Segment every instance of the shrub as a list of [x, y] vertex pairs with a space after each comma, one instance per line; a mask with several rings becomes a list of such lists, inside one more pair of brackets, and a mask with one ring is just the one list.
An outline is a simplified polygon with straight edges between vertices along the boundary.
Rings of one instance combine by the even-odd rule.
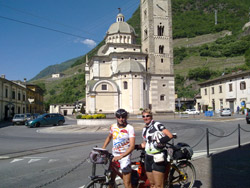
[[82, 115], [78, 115], [77, 114], [76, 119], [82, 119]]
[[91, 115], [85, 114], [87, 115], [77, 115], [77, 117], [75, 118], [80, 119], [106, 119], [106, 115], [104, 114], [97, 114]]
[[86, 115], [86, 119], [93, 119], [93, 115]]

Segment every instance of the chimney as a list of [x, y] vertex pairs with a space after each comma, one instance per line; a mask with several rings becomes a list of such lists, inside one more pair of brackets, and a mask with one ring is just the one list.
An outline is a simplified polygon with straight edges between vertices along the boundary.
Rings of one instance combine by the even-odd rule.
[[24, 78], [24, 82], [25, 84], [27, 79], [25, 78]]
[[5, 79], [5, 75], [3, 74], [2, 73], [1, 78]]

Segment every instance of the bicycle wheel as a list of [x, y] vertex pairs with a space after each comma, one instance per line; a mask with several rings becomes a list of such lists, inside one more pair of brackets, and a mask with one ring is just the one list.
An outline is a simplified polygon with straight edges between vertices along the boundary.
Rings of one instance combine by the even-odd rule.
[[83, 187], [88, 188], [106, 188], [109, 186], [105, 184], [107, 183], [106, 182], [102, 180], [96, 179], [95, 180], [91, 180], [86, 186]]
[[168, 188], [192, 188], [194, 184], [196, 177], [196, 172], [194, 167], [193, 164], [188, 161], [181, 161], [175, 166], [171, 169], [169, 177], [169, 182]]
[[[104, 181], [106, 180], [100, 179], [94, 179], [96, 180], [92, 180], [85, 186], [83, 187], [85, 188], [107, 188], [110, 186]], [[117, 188], [117, 186], [115, 182], [113, 188]]]

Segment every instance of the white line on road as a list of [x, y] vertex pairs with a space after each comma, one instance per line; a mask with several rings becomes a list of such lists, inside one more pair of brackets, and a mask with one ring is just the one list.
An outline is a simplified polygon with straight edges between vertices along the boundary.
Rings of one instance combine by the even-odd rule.
[[58, 161], [58, 159], [51, 159], [47, 162], [50, 163], [52, 163]]
[[11, 163], [13, 163], [24, 160], [23, 158], [21, 159], [15, 159], [10, 162]]
[[7, 159], [11, 157], [7, 156], [0, 156], [0, 160], [3, 159]]
[[30, 159], [28, 163], [31, 163], [36, 162], [42, 160], [40, 159]]
[[49, 158], [47, 157], [37, 157], [34, 156], [30, 157], [24, 157], [22, 158], [33, 159], [38, 159]]

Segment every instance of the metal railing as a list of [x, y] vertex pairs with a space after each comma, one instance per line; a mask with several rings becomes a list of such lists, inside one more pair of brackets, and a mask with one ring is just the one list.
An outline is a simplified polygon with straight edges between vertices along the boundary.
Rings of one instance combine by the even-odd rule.
[[231, 136], [233, 134], [238, 131], [238, 148], [242, 147], [241, 146], [241, 130], [245, 132], [250, 132], [250, 131], [243, 129], [240, 125], [239, 123], [238, 126], [235, 130], [230, 133], [231, 134], [221, 136], [213, 134], [214, 133], [209, 132], [209, 131], [208, 127], [206, 130], [206, 134], [207, 150], [207, 157], [210, 157], [209, 148], [210, 150], [209, 145], [209, 135], [211, 135], [215, 137], [222, 138]]

